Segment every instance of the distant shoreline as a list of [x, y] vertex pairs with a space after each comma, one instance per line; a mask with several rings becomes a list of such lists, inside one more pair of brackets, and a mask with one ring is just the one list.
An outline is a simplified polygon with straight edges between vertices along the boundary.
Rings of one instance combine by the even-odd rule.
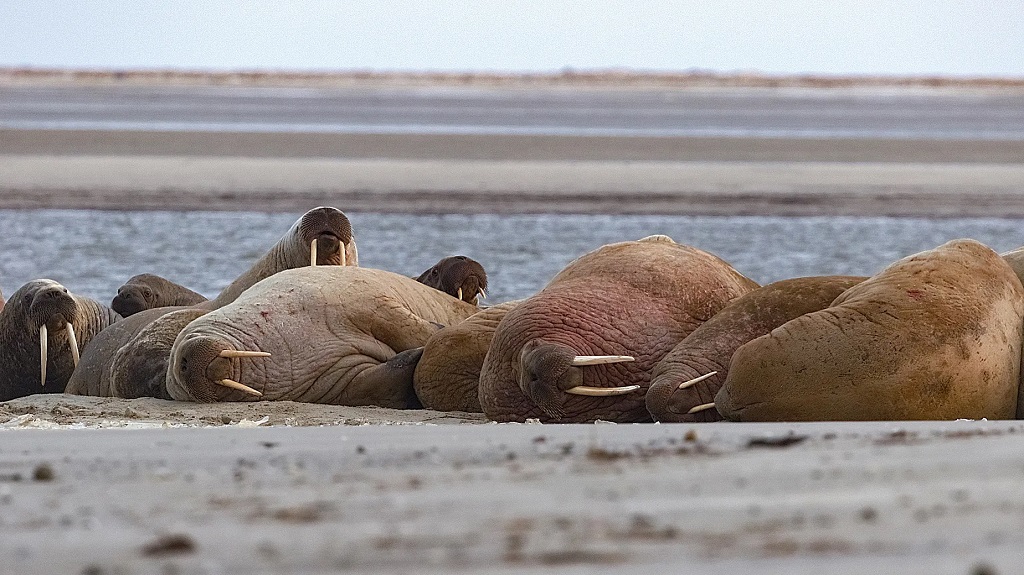
[[21, 67], [0, 67], [0, 85], [59, 85], [63, 84], [193, 86], [284, 87], [328, 88], [335, 87], [455, 87], [524, 89], [528, 88], [661, 89], [755, 88], [772, 89], [911, 89], [1024, 90], [1024, 77], [985, 77], [846, 75], [811, 74], [779, 75], [754, 72], [721, 72], [697, 70], [674, 72], [639, 71], [620, 69], [513, 73], [349, 70], [345, 71], [262, 71], [255, 70], [215, 71], [176, 69], [66, 69]]

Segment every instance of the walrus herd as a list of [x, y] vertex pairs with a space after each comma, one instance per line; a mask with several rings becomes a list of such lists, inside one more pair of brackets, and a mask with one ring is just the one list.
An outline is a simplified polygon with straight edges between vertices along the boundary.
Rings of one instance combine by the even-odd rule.
[[304, 214], [266, 254], [212, 300], [162, 277], [143, 273], [127, 280], [108, 306], [77, 295], [53, 280], [31, 280], [0, 303], [0, 401], [41, 392], [205, 402], [287, 400], [317, 403], [482, 412], [493, 421], [594, 422], [811, 421], [844, 420], [1001, 419], [1024, 417], [1021, 362], [1024, 327], [1024, 247], [1001, 255], [979, 242], [962, 238], [899, 260], [872, 277], [836, 276], [794, 278], [759, 286], [720, 258], [662, 235], [607, 245], [577, 258], [532, 297], [484, 307], [488, 279], [481, 264], [463, 255], [444, 258], [415, 278], [360, 266], [351, 223], [339, 209], [321, 206]]

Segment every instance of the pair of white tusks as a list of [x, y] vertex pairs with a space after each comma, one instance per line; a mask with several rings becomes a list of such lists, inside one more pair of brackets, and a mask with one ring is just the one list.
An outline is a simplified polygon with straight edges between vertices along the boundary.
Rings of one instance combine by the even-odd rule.
[[[41, 385], [45, 387], [47, 371], [48, 351], [48, 331], [46, 325], [44, 324], [40, 326], [40, 344], [41, 366]], [[77, 339], [74, 329], [70, 321], [67, 325], [68, 337], [74, 365], [77, 368], [80, 358]]]
[[[310, 267], [317, 267], [317, 239], [315, 238], [311, 241], [310, 250]], [[340, 265], [345, 267], [346, 263], [345, 245], [346, 244], [342, 243], [341, 248], [341, 261]]]
[[[457, 289], [457, 299], [462, 300], [463, 296], [463, 291], [461, 287]], [[478, 295], [479, 295], [481, 299], [486, 299], [486, 294], [484, 290], [483, 289], [479, 289]]]
[[[641, 387], [638, 385], [623, 386], [607, 388], [605, 387], [577, 386], [566, 390], [566, 393], [589, 396], [602, 397], [623, 395], [633, 392]], [[576, 356], [571, 363], [572, 366], [585, 366], [617, 363], [634, 361], [636, 359], [631, 356], [618, 356], [611, 355], [607, 356]]]
[[[219, 353], [219, 357], [230, 358], [243, 358], [248, 357], [252, 358], [261, 357], [270, 357], [271, 353], [253, 351], [224, 349]], [[220, 385], [247, 393], [258, 397], [262, 397], [262, 393], [254, 389], [239, 382], [227, 378], [214, 382]], [[314, 239], [312, 250], [313, 250], [314, 264], [315, 266], [315, 241]]]
[[[680, 384], [677, 389], [686, 389], [717, 374], [717, 371], [713, 371]], [[711, 402], [695, 406], [686, 413], [689, 414], [693, 414], [710, 409], [715, 408], [715, 403]]]

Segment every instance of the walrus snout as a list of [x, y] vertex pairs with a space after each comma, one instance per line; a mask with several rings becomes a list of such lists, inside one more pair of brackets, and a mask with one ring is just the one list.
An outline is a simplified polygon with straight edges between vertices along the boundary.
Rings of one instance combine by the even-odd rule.
[[446, 293], [463, 301], [476, 305], [478, 296], [486, 298], [487, 280], [487, 275], [482, 265], [478, 262], [466, 256], [459, 255], [444, 258], [416, 278], [417, 281]]
[[35, 320], [36, 328], [44, 325], [51, 331], [58, 331], [65, 328], [73, 320], [77, 313], [77, 303], [68, 291], [69, 290], [58, 284], [40, 289], [34, 293], [29, 310], [29, 316]]
[[349, 246], [353, 244], [353, 236], [351, 224], [346, 215], [338, 209], [331, 207], [319, 207], [306, 212], [298, 222], [298, 231], [299, 237], [303, 244], [310, 247], [312, 265], [355, 265], [353, 254], [347, 254]]
[[551, 418], [561, 418], [564, 414], [563, 406], [565, 399], [564, 391], [582, 384], [583, 375], [581, 371], [572, 367], [573, 360], [577, 355], [575, 351], [565, 345], [550, 343], [535, 338], [525, 344], [520, 353], [519, 385], [523, 392], [543, 411]]
[[236, 362], [244, 358], [257, 358], [270, 357], [269, 353], [257, 351], [237, 350], [226, 342], [216, 338], [207, 336], [195, 336], [186, 338], [176, 349], [171, 359], [170, 373], [197, 402], [215, 402], [221, 400], [221, 394], [230, 397], [235, 395], [230, 392], [224, 393], [223, 388], [238, 390], [248, 395], [261, 397], [262, 393], [236, 380]]
[[694, 374], [690, 369], [656, 375], [645, 396], [646, 407], [653, 418], [659, 422], [693, 422], [720, 421], [722, 417], [717, 410], [710, 407], [714, 405], [714, 397], [721, 385], [723, 376], [716, 371], [712, 371], [702, 374]]

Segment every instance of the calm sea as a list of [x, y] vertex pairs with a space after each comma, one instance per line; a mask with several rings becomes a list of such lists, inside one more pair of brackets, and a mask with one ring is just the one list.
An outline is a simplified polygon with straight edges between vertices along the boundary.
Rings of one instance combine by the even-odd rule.
[[[818, 218], [536, 215], [415, 215], [349, 212], [356, 233], [361, 265], [415, 276], [446, 255], [464, 254], [481, 262], [489, 273], [491, 303], [528, 296], [542, 287], [555, 273], [575, 258], [606, 243], [628, 240], [659, 233], [719, 255], [751, 279], [764, 283], [790, 277], [825, 274], [871, 275], [895, 260], [956, 238], [971, 237], [1003, 251], [1024, 245], [1024, 221], [1007, 219]], [[120, 285], [132, 275], [145, 272], [162, 275], [212, 297], [273, 245], [301, 214], [273, 214], [250, 212], [122, 212], [39, 210], [0, 212], [0, 285], [6, 297], [30, 279], [45, 277], [60, 281], [72, 291], [108, 303]]]

